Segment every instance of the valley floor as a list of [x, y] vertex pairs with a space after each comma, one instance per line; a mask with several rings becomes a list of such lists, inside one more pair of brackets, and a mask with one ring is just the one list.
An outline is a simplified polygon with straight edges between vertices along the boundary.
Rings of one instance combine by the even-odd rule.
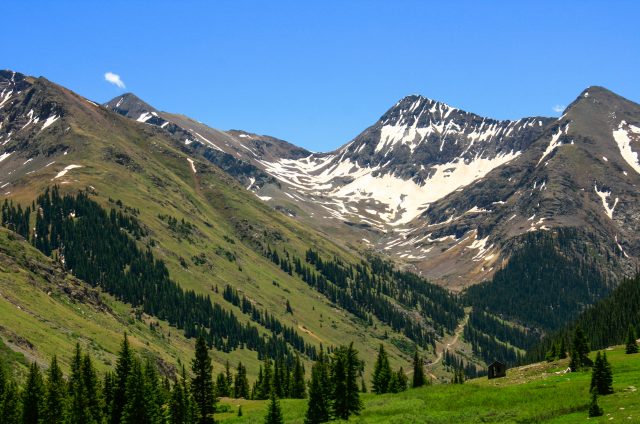
[[[350, 420], [355, 423], [389, 423], [394, 424], [417, 423], [449, 423], [510, 422], [527, 423], [549, 422], [558, 423], [607, 422], [640, 423], [640, 394], [637, 390], [640, 385], [640, 354], [626, 356], [622, 346], [606, 351], [613, 370], [615, 394], [599, 397], [598, 401], [604, 412], [604, 417], [588, 419], [589, 388], [591, 371], [563, 374], [568, 365], [568, 360], [536, 364], [509, 370], [506, 378], [488, 381], [486, 377], [468, 381], [463, 385], [436, 385], [418, 389], [411, 389], [403, 393], [382, 395], [366, 394], [362, 396], [364, 407], [361, 415]], [[221, 399], [220, 407], [228, 407], [230, 412], [218, 414], [215, 418], [223, 423], [262, 423], [267, 405], [267, 401], [241, 401], [233, 399]], [[307, 400], [282, 400], [281, 404], [286, 423], [303, 423]], [[237, 409], [242, 404], [243, 417], [237, 417]]]

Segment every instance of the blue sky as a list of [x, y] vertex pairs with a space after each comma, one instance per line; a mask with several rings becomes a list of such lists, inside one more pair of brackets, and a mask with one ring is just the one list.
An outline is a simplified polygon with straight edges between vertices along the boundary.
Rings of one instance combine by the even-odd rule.
[[[159, 1], [52, 1], [2, 0], [0, 67], [46, 77], [100, 103], [130, 90], [161, 110], [183, 113], [219, 129], [240, 129], [279, 137], [315, 151], [328, 151], [346, 142], [372, 123], [399, 99], [410, 94], [420, 94], [486, 116], [505, 119], [536, 115], [560, 115], [553, 108], [570, 103], [586, 86], [601, 85], [640, 103], [640, 2], [634, 1], [390, 1]], [[126, 88], [104, 81], [106, 71], [119, 75]]]

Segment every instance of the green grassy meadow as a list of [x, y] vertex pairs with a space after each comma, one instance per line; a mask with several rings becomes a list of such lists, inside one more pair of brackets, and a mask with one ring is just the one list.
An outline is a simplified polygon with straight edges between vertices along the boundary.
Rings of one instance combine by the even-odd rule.
[[[640, 394], [637, 390], [640, 385], [640, 354], [626, 355], [622, 346], [606, 351], [613, 370], [615, 394], [599, 397], [599, 403], [605, 412], [603, 417], [588, 419], [590, 371], [564, 374], [555, 374], [567, 368], [568, 360], [535, 364], [509, 370], [506, 378], [488, 381], [486, 377], [468, 381], [463, 385], [440, 384], [395, 394], [380, 395], [368, 394], [362, 395], [364, 407], [360, 416], [351, 418], [348, 422], [359, 423], [401, 424], [416, 423], [555, 423], [614, 422], [640, 423]], [[221, 399], [220, 406], [228, 405], [230, 412], [218, 414], [217, 419], [223, 423], [261, 423], [267, 407], [267, 401], [249, 401], [230, 399]], [[281, 400], [286, 423], [303, 423], [307, 400]], [[243, 417], [237, 417], [238, 405], [242, 405]]]

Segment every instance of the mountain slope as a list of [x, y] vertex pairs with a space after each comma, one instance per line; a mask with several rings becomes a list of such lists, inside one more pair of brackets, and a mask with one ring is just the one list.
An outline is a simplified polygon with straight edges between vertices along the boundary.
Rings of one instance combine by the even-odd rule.
[[[140, 222], [144, 230], [137, 244], [165, 263], [170, 277], [182, 288], [210, 298], [245, 324], [254, 326], [265, 338], [274, 332], [272, 325], [245, 313], [225, 297], [225, 287], [229, 285], [247, 298], [262, 317], [268, 312], [282, 324], [292, 329], [308, 344], [330, 346], [352, 339], [365, 358], [372, 359], [379, 342], [386, 345], [394, 362], [408, 362], [415, 341], [430, 349], [428, 342], [450, 327], [461, 310], [452, 297], [439, 290], [412, 295], [427, 307], [439, 299], [456, 311], [451, 317], [437, 304], [432, 316], [401, 298], [394, 288], [392, 269], [388, 267], [379, 275], [388, 290], [383, 293], [372, 293], [376, 305], [352, 304], [347, 293], [356, 282], [371, 277], [372, 264], [363, 263], [357, 254], [265, 205], [234, 178], [212, 164], [206, 155], [159, 126], [133, 121], [47, 81], [5, 72], [0, 82], [3, 88], [14, 92], [1, 109], [0, 143], [4, 143], [0, 167], [4, 194], [25, 207], [47, 187], [56, 183], [64, 194], [82, 190], [107, 211], [113, 209]], [[336, 260], [331, 272], [306, 258], [310, 247], [326, 264]], [[404, 285], [427, 283], [407, 277]], [[15, 88], [15, 80], [25, 81], [20, 91]], [[301, 261], [301, 269], [292, 269], [296, 259]], [[342, 272], [355, 273], [343, 281]], [[287, 301], [294, 313], [287, 313]], [[326, 281], [321, 291], [318, 281]], [[355, 274], [357, 266], [364, 272]], [[307, 274], [315, 277], [305, 281]], [[275, 262], [274, 251], [280, 259]]]

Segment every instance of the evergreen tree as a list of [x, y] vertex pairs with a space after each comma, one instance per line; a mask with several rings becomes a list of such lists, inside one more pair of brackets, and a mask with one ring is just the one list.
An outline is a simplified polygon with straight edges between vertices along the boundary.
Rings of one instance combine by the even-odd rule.
[[390, 366], [387, 354], [382, 344], [380, 344], [378, 355], [374, 367], [372, 383], [372, 389], [375, 394], [382, 394], [388, 392], [388, 387], [392, 376], [392, 372]]
[[612, 394], [614, 392], [613, 387], [613, 378], [612, 369], [610, 364], [607, 358], [606, 352], [603, 352], [602, 367], [602, 383], [598, 393], [604, 395], [608, 394]]
[[22, 416], [20, 408], [20, 396], [16, 382], [10, 381], [5, 384], [4, 392], [0, 400], [0, 417], [2, 417], [4, 424], [17, 424], [22, 422]]
[[83, 367], [82, 352], [79, 343], [77, 343], [71, 365], [71, 371], [68, 384], [69, 404], [69, 409], [67, 417], [67, 423], [72, 424], [81, 422], [86, 423], [91, 423], [91, 414], [89, 410], [86, 395], [87, 395], [83, 378]]
[[189, 389], [187, 385], [187, 379], [185, 369], [183, 364], [180, 380], [175, 382], [171, 394], [171, 398], [169, 404], [169, 424], [194, 424], [194, 413]]
[[148, 412], [150, 422], [159, 424], [164, 422], [162, 409], [165, 402], [163, 390], [163, 387], [160, 383], [159, 377], [155, 366], [148, 358], [145, 362], [143, 373], [144, 375], [145, 404]]
[[257, 399], [263, 399], [261, 400], [269, 399], [272, 390], [273, 380], [273, 372], [271, 362], [269, 358], [265, 358], [264, 362], [264, 366], [262, 376], [261, 383], [258, 387]]
[[56, 355], [53, 355], [50, 366], [47, 372], [47, 377], [45, 385], [44, 408], [42, 422], [48, 424], [60, 424], [64, 422], [65, 405], [66, 397], [66, 384], [63, 378], [63, 374], [59, 367]]
[[407, 390], [408, 384], [408, 379], [403, 369], [403, 367], [400, 367], [396, 374], [396, 392], [401, 392]]
[[246, 368], [240, 361], [237, 367], [237, 371], [234, 382], [234, 398], [240, 398], [249, 399], [249, 385], [247, 377]]
[[200, 336], [196, 341], [195, 356], [192, 362], [192, 371], [194, 375], [191, 384], [191, 389], [197, 415], [196, 424], [209, 424], [214, 422], [213, 416], [215, 409], [215, 402], [216, 402], [213, 382], [212, 377], [212, 365], [207, 346], [204, 337]]
[[422, 358], [419, 355], [417, 349], [414, 353], [413, 364], [413, 376], [412, 387], [414, 388], [421, 387], [425, 385], [425, 376], [423, 362]]
[[306, 397], [306, 391], [305, 376], [304, 367], [298, 355], [296, 355], [296, 359], [293, 371], [291, 378], [290, 389], [290, 397], [296, 399], [302, 399]]
[[305, 417], [305, 424], [315, 424], [328, 422], [330, 418], [330, 400], [327, 395], [328, 388], [327, 363], [324, 354], [321, 350], [318, 358], [311, 370], [311, 380], [309, 384], [309, 398], [307, 411]]
[[361, 363], [357, 356], [358, 352], [353, 347], [353, 342], [348, 347], [342, 346], [334, 351], [332, 362], [331, 383], [333, 388], [332, 405], [333, 415], [338, 419], [348, 420], [350, 415], [359, 413], [362, 407], [358, 389], [357, 378]]
[[361, 385], [360, 389], [361, 393], [367, 393], [367, 388], [366, 383], [363, 375], [361, 378]]
[[637, 335], [636, 334], [634, 329], [632, 325], [630, 325], [628, 331], [626, 343], [626, 348], [625, 350], [626, 354], [633, 354], [638, 353]]
[[596, 391], [593, 391], [591, 400], [589, 408], [589, 417], [595, 417], [602, 416], [603, 412], [602, 408], [598, 405], [597, 399], [597, 395]]
[[98, 378], [89, 355], [85, 354], [82, 360], [81, 370], [82, 388], [86, 402], [87, 411], [91, 422], [100, 423], [102, 422], [102, 411], [101, 398], [99, 390], [99, 383]]
[[34, 361], [29, 368], [29, 372], [24, 390], [22, 394], [22, 424], [39, 424], [39, 421], [42, 417], [44, 402], [44, 386], [41, 373], [37, 364]]
[[228, 397], [230, 394], [226, 376], [224, 372], [220, 372], [217, 376], [215, 384], [216, 392], [216, 396], [221, 397]]
[[556, 345], [557, 344], [553, 343], [552, 342], [550, 350], [547, 353], [545, 359], [548, 361], [546, 362], [551, 362], [555, 360], [557, 358]]
[[265, 424], [284, 424], [284, 421], [280, 405], [278, 399], [275, 394], [275, 389], [271, 394], [267, 414], [265, 418]]
[[127, 334], [125, 333], [118, 356], [114, 378], [111, 399], [111, 405], [110, 424], [120, 424], [124, 406], [127, 401], [125, 395], [127, 387], [127, 382], [131, 368], [133, 357], [128, 340]]
[[573, 342], [571, 352], [571, 357], [570, 366], [572, 371], [576, 371], [586, 366], [590, 366], [592, 363], [590, 359], [588, 358], [589, 348], [585, 334], [578, 325], [575, 330]]
[[153, 421], [148, 408], [146, 393], [146, 386], [142, 366], [138, 360], [134, 359], [130, 364], [130, 371], [125, 390], [125, 397], [126, 401], [122, 411], [121, 420], [122, 424], [152, 424]]
[[559, 359], [563, 359], [567, 358], [567, 351], [566, 342], [564, 337], [563, 336], [560, 342], [560, 345], [558, 353], [558, 357]]

